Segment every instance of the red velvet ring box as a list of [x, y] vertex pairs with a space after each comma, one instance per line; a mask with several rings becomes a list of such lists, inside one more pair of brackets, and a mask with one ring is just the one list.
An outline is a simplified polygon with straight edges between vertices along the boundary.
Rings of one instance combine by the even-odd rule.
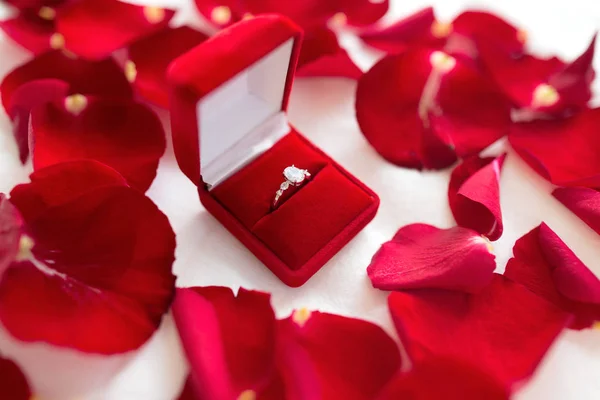
[[[197, 185], [201, 201], [207, 210], [234, 235], [282, 281], [289, 286], [301, 286], [359, 232], [375, 216], [379, 203], [378, 196], [288, 124], [286, 111], [302, 39], [302, 31], [286, 17], [267, 15], [242, 21], [223, 31], [175, 60], [169, 70], [171, 120], [175, 152], [180, 168]], [[274, 210], [272, 205], [276, 192], [284, 181], [283, 170], [291, 165], [308, 170], [312, 177], [300, 186], [287, 189]]]

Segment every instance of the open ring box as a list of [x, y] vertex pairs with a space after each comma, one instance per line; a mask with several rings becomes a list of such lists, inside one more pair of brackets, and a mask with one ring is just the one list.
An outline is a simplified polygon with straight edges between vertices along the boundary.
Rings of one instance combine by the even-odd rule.
[[[169, 70], [171, 120], [175, 153], [181, 170], [198, 186], [200, 199], [207, 210], [234, 235], [282, 281], [289, 286], [301, 286], [359, 232], [375, 216], [379, 203], [377, 195], [289, 125], [286, 112], [302, 39], [302, 31], [286, 17], [267, 15], [242, 21], [221, 32], [175, 60]], [[291, 165], [308, 170], [312, 177], [299, 187], [291, 187], [283, 193], [276, 210], [272, 206], [276, 191], [284, 181], [283, 170]]]

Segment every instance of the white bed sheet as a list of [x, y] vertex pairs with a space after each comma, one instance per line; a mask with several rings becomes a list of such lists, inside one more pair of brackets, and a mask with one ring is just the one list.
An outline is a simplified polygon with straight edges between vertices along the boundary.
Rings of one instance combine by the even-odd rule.
[[[161, 162], [158, 175], [148, 194], [168, 216], [177, 234], [177, 260], [174, 267], [178, 286], [226, 285], [235, 289], [241, 286], [271, 292], [277, 315], [286, 316], [293, 308], [306, 307], [374, 321], [395, 336], [386, 305], [386, 293], [371, 288], [365, 270], [373, 253], [402, 226], [417, 221], [444, 227], [455, 225], [445, 199], [450, 170], [438, 172], [421, 172], [399, 168], [383, 160], [367, 143], [360, 132], [354, 116], [355, 83], [336, 79], [297, 79], [290, 104], [290, 119], [305, 135], [378, 193], [381, 198], [381, 206], [376, 219], [303, 287], [295, 289], [283, 285], [232, 236], [204, 210], [198, 200], [195, 188], [179, 170], [170, 147]], [[114, 357], [88, 356], [43, 345], [24, 345], [16, 342], [0, 330], [0, 349], [22, 365], [42, 399], [170, 400], [175, 398], [187, 374], [187, 366], [172, 318], [168, 315], [156, 335], [139, 351]], [[501, 141], [491, 150], [498, 154], [504, 147], [509, 153], [501, 178], [501, 198], [505, 228], [504, 236], [494, 244], [499, 272], [505, 268], [514, 241], [542, 221], [546, 221], [572, 248], [596, 274], [600, 276], [600, 237], [551, 197], [552, 186], [534, 173]], [[594, 31], [600, 29], [600, 2], [584, 0], [555, 1], [541, 0], [467, 1], [455, 0], [419, 1], [394, 0], [389, 20], [431, 4], [437, 7], [438, 16], [450, 20], [455, 14], [469, 6], [495, 10], [528, 30], [531, 48], [543, 54], [554, 53], [571, 59], [585, 49]], [[600, 399], [600, 330], [566, 331], [555, 344], [532, 380], [515, 397], [520, 400]], [[7, 192], [18, 182], [26, 182], [30, 166], [21, 167], [11, 135], [8, 118], [2, 113], [0, 117], [0, 191]], [[0, 77], [28, 58], [28, 54], [0, 35]], [[139, 3], [163, 5], [182, 8], [175, 21], [199, 23], [190, 0], [134, 0]], [[350, 36], [342, 40], [361, 67], [368, 68], [378, 55], [364, 49]], [[595, 67], [600, 71], [600, 56], [596, 56]]]

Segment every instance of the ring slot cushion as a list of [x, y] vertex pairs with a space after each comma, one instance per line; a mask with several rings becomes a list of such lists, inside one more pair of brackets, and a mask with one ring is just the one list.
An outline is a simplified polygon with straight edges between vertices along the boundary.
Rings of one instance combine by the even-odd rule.
[[[379, 203], [377, 195], [328, 156], [288, 123], [286, 112], [302, 38], [302, 31], [284, 16], [266, 15], [239, 22], [176, 59], [169, 68], [171, 121], [175, 153], [180, 169], [197, 185], [200, 199], [207, 210], [235, 236], [283, 282], [290, 286], [300, 286], [319, 270], [375, 216]], [[283, 169], [291, 164], [309, 171], [312, 177], [298, 187], [290, 187], [283, 195], [276, 210], [271, 207], [276, 192], [284, 180]]]

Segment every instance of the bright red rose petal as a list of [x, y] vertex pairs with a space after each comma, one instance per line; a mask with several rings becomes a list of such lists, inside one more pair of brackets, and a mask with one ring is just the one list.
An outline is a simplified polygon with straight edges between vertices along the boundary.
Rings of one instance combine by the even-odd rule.
[[429, 288], [435, 288], [474, 292], [480, 291], [490, 283], [495, 267], [495, 257], [490, 251], [490, 243], [475, 231], [460, 227], [444, 230], [425, 224], [413, 224], [401, 228], [390, 242], [384, 243], [374, 256], [367, 270], [370, 279], [374, 287], [385, 290], [395, 290]]
[[491, 13], [479, 11], [465, 11], [456, 17], [452, 23], [452, 32], [465, 37], [473, 41], [476, 48], [478, 48], [480, 44], [484, 43], [488, 46], [492, 46], [496, 52], [506, 55], [517, 56], [523, 52], [526, 39], [525, 33], [498, 16]]
[[477, 153], [507, 133], [510, 122], [510, 105], [489, 81], [471, 66], [442, 52], [417, 48], [398, 55], [385, 57], [360, 79], [357, 91], [356, 108], [358, 122], [367, 139], [384, 158], [395, 164], [415, 168], [444, 168], [453, 163], [458, 153], [462, 157]]
[[[75, 184], [90, 175], [89, 162], [81, 161], [83, 176], [77, 177], [78, 163], [69, 163], [61, 166], [67, 173], [61, 174], [55, 170], [45, 178], [34, 178], [38, 183], [16, 186], [9, 200], [22, 212], [27, 228], [27, 240], [21, 240], [19, 255], [6, 271], [0, 284], [0, 319], [9, 332], [18, 339], [29, 342], [41, 341], [86, 352], [106, 354], [120, 353], [138, 348], [154, 333], [171, 302], [175, 278], [170, 271], [174, 259], [175, 237], [168, 220], [149, 199], [136, 190], [122, 185], [102, 185], [86, 191], [71, 190], [72, 196], [63, 193], [62, 202], [51, 200], [39, 202], [39, 188], [48, 188], [58, 181], [63, 188], [67, 178]], [[104, 181], [115, 180], [112, 172]]]
[[0, 21], [0, 28], [15, 42], [33, 53], [38, 54], [43, 52], [51, 48], [51, 40], [52, 36], [55, 32], [55, 26], [54, 21], [45, 20], [37, 15], [31, 10], [24, 10], [14, 18]]
[[600, 192], [593, 189], [583, 188], [558, 188], [552, 193], [554, 197], [558, 199], [564, 205], [600, 235]]
[[600, 321], [600, 280], [587, 268], [558, 236], [546, 224], [542, 224], [516, 242], [513, 249], [514, 257], [507, 264], [505, 276], [528, 287], [531, 291], [573, 314], [575, 318], [571, 326], [575, 330], [589, 327], [596, 321]]
[[538, 112], [563, 115], [584, 108], [592, 95], [590, 85], [595, 75], [592, 64], [594, 55], [596, 35], [584, 53], [569, 65], [556, 57], [541, 59], [531, 55], [524, 55], [518, 58], [511, 57], [498, 52], [492, 47], [481, 46], [482, 59], [491, 76], [517, 107], [524, 109]]
[[136, 40], [166, 27], [174, 14], [173, 10], [164, 9], [156, 7], [145, 7], [122, 2], [117, 0], [82, 0], [62, 10], [60, 15], [56, 22], [57, 31], [64, 37], [64, 47], [70, 51], [82, 57], [90, 59], [101, 59], [106, 57], [116, 50], [125, 47]]
[[49, 104], [33, 110], [31, 118], [31, 130], [34, 140], [32, 152], [34, 170], [59, 163], [79, 159], [94, 159], [111, 166], [123, 175], [132, 186], [143, 192], [149, 188], [156, 175], [159, 160], [165, 150], [166, 140], [161, 122], [154, 112], [142, 104], [95, 99], [90, 98], [85, 108], [76, 114], [54, 104]]
[[25, 376], [19, 367], [13, 362], [0, 356], [0, 391], [3, 400], [29, 400], [33, 399], [31, 396], [31, 391], [29, 385]]
[[8, 199], [5, 194], [0, 193], [0, 279], [6, 269], [17, 255], [19, 250], [19, 244], [21, 236], [24, 230], [24, 223], [20, 213]]
[[30, 111], [38, 105], [62, 98], [71, 93], [91, 94], [109, 98], [128, 98], [132, 96], [132, 90], [121, 69], [112, 59], [94, 62], [70, 58], [60, 51], [50, 51], [35, 58], [11, 71], [3, 80], [0, 86], [3, 106], [13, 122], [14, 135], [18, 145], [22, 162], [27, 160], [29, 153], [28, 140]]
[[396, 53], [403, 52], [415, 44], [428, 45], [434, 48], [441, 48], [445, 45], [448, 32], [435, 32], [433, 28], [435, 28], [436, 18], [432, 7], [427, 7], [389, 26], [385, 27], [376, 26], [365, 30], [360, 36], [363, 41], [371, 46], [390, 53]]
[[425, 290], [410, 292], [393, 292], [388, 299], [390, 311], [398, 333], [409, 355], [417, 364], [433, 356], [451, 357], [480, 367], [482, 371], [490, 375], [508, 389], [531, 376], [551, 345], [570, 320], [569, 315], [521, 285], [504, 278], [500, 275], [495, 275], [490, 286], [478, 294], [468, 294], [454, 291], [436, 290]]
[[327, 27], [322, 27], [307, 31], [303, 43], [298, 66], [297, 76], [302, 77], [343, 77], [353, 79], [357, 79], [362, 76], [362, 72], [350, 58], [346, 50], [340, 47], [336, 34]]
[[328, 399], [337, 398], [363, 400], [372, 399], [400, 368], [401, 361], [397, 344], [379, 327], [369, 322], [325, 313], [298, 310], [289, 318], [280, 322], [281, 334], [291, 336], [293, 341], [307, 352], [317, 372], [322, 390], [319, 398]]
[[419, 115], [419, 107], [426, 83], [432, 68], [429, 60], [430, 52], [422, 50], [414, 50], [398, 55], [385, 57], [361, 78], [358, 83], [355, 106], [357, 119], [363, 133], [369, 142], [382, 157], [397, 165], [418, 169], [427, 168], [439, 169], [447, 167], [456, 161], [456, 156], [453, 150], [427, 126], [428, 114], [426, 110]]
[[175, 320], [191, 367], [191, 371], [199, 396], [204, 399], [238, 398], [245, 390], [253, 390], [256, 394], [267, 390], [274, 376], [276, 330], [274, 313], [270, 305], [270, 296], [264, 293], [248, 291], [241, 288], [236, 298], [229, 288], [215, 287], [178, 289], [173, 308]]
[[540, 120], [513, 124], [509, 136], [509, 141], [517, 153], [538, 173], [551, 182], [560, 186], [582, 186], [594, 188], [600, 188], [600, 137], [597, 132], [600, 125], [600, 108], [585, 110], [571, 117], [558, 120]]
[[495, 158], [481, 158], [474, 156], [466, 159], [453, 170], [450, 180], [448, 195], [450, 208], [458, 225], [472, 229], [487, 237], [493, 241], [499, 239], [503, 231], [502, 215], [500, 206], [499, 187], [500, 172], [504, 163], [505, 155]]
[[206, 35], [192, 28], [185, 26], [175, 28], [166, 27], [161, 31], [140, 40], [131, 45], [128, 50], [129, 60], [125, 65], [126, 72], [132, 81], [135, 88], [143, 97], [162, 107], [168, 108], [168, 86], [166, 80], [166, 72], [171, 61], [207, 39]]
[[507, 390], [493, 378], [484, 372], [475, 365], [471, 365], [454, 359], [437, 357], [433, 357], [424, 360], [414, 365], [410, 371], [400, 374], [390, 382], [383, 392], [378, 396], [376, 400], [396, 400], [400, 399], [421, 400], [438, 400], [442, 399], [453, 400], [509, 400], [510, 396]]

